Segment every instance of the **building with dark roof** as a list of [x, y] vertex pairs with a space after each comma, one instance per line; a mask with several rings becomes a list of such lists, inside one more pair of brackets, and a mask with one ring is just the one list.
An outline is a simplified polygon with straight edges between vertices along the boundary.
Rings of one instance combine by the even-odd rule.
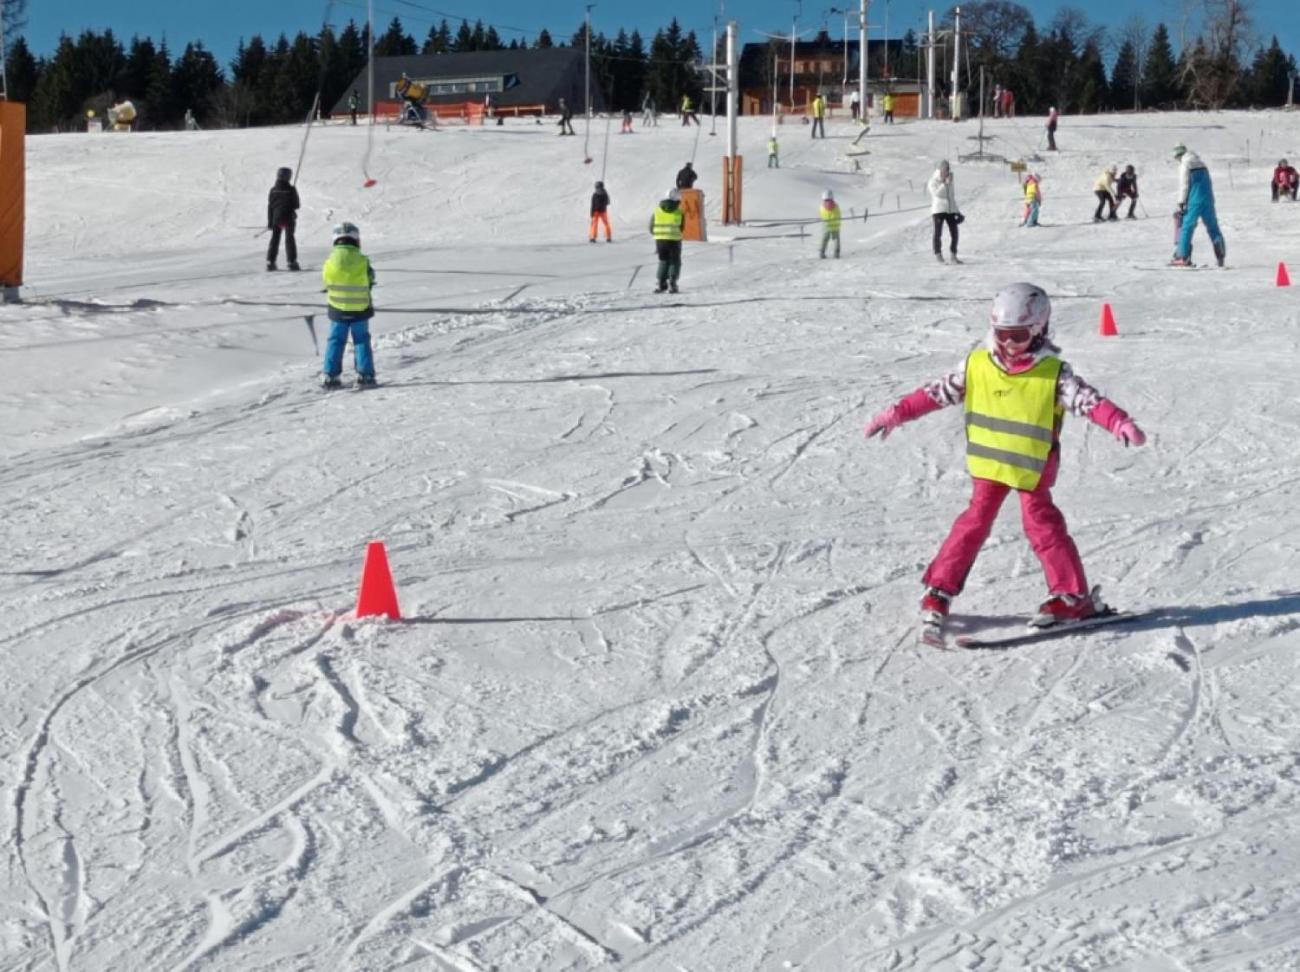
[[[428, 86], [427, 105], [481, 102], [488, 95], [493, 105], [502, 108], [543, 105], [548, 113], [556, 113], [560, 97], [577, 115], [584, 111], [585, 53], [576, 48], [544, 48], [540, 49], [481, 51], [458, 53], [378, 57], [374, 58], [374, 98], [379, 102], [400, 101], [396, 88], [403, 75]], [[363, 106], [367, 95], [368, 73], [364, 67], [331, 109], [333, 115], [347, 114], [347, 100], [354, 88], [361, 96]], [[593, 111], [604, 111], [604, 99], [592, 78], [591, 105]]]

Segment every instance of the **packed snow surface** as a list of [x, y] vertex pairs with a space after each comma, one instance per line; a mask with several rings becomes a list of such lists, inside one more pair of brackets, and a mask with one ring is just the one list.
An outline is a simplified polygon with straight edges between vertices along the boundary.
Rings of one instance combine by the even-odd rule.
[[[1268, 201], [1271, 166], [1300, 152], [1295, 115], [1258, 113], [1063, 118], [1056, 153], [1042, 152], [1042, 119], [978, 122], [878, 124], [848, 157], [855, 128], [835, 119], [824, 141], [781, 125], [781, 169], [765, 168], [768, 120], [743, 119], [744, 228], [719, 222], [724, 132], [662, 124], [608, 137], [603, 118], [573, 139], [528, 121], [434, 132], [334, 125], [312, 131], [300, 170], [302, 274], [263, 271], [266, 191], [302, 148], [302, 129], [29, 138], [25, 302], [0, 307], [0, 446], [5, 540], [0, 558], [0, 738], [4, 868], [0, 891], [0, 966], [7, 970], [467, 970], [1293, 969], [1300, 965], [1300, 502], [1297, 290], [1273, 286], [1279, 260], [1300, 270], [1300, 206]], [[983, 336], [993, 293], [1019, 279], [1047, 288], [1065, 360], [1135, 417], [1151, 441], [1128, 451], [1094, 424], [1067, 417], [1057, 500], [1107, 601], [1147, 615], [1138, 622], [1006, 651], [938, 651], [914, 645], [920, 575], [969, 495], [960, 410], [948, 409], [868, 443], [863, 423], [899, 396], [955, 367]], [[339, 219], [355, 220], [377, 271], [376, 390], [322, 393], [313, 339], [327, 336], [318, 270]], [[1015, 626], [1047, 593], [1011, 501], [954, 608], [957, 632]], [[1227, 269], [1168, 270], [1180, 140], [1209, 163], [1228, 247]], [[650, 210], [693, 156], [711, 217], [709, 242], [686, 244], [681, 295], [654, 295]], [[934, 262], [924, 183], [939, 157], [954, 163], [964, 267]], [[352, 617], [363, 552], [385, 542], [404, 620]], [[1131, 163], [1139, 170], [1139, 220], [1093, 225], [1092, 182], [1106, 165]], [[817, 259], [815, 220], [826, 187], [845, 209], [843, 259]], [[1043, 174], [1043, 227], [1021, 230], [1018, 176], [978, 147]], [[602, 176], [612, 196], [614, 243], [587, 243], [588, 197]], [[1102, 304], [1113, 306], [1119, 337], [1098, 335]]]

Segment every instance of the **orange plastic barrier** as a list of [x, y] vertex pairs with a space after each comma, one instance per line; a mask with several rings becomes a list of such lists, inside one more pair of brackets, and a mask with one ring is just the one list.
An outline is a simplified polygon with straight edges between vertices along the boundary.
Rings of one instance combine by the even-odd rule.
[[26, 115], [25, 104], [0, 100], [0, 289], [16, 288], [23, 283], [23, 260], [25, 205], [25, 135]]
[[707, 241], [707, 229], [704, 211], [704, 195], [702, 190], [696, 189], [680, 189], [683, 217], [683, 239], [687, 241]]

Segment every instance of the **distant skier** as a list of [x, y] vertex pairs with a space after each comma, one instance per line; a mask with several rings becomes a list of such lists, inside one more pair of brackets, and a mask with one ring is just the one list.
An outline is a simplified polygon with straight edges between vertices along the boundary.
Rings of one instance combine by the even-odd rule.
[[812, 124], [811, 138], [819, 138], [825, 138], [825, 132], [824, 123], [826, 111], [826, 101], [823, 95], [819, 92], [814, 98], [811, 104]]
[[921, 601], [923, 640], [939, 643], [952, 599], [963, 590], [969, 573], [1008, 493], [1017, 491], [1024, 530], [1045, 572], [1049, 595], [1030, 624], [1043, 627], [1087, 618], [1103, 609], [1096, 594], [1090, 590], [1078, 550], [1051, 495], [1060, 462], [1059, 436], [1065, 411], [1090, 419], [1127, 445], [1143, 446], [1146, 436], [1130, 416], [1073, 372], [1049, 337], [1051, 305], [1048, 295], [1036, 285], [1020, 283], [1006, 287], [995, 296], [990, 317], [991, 327], [983, 345], [970, 352], [962, 367], [917, 389], [874, 417], [866, 427], [866, 435], [885, 438], [900, 425], [942, 408], [964, 403], [967, 470], [973, 478], [973, 496], [922, 578], [927, 589]]
[[1041, 187], [1041, 178], [1038, 173], [1029, 173], [1026, 177], [1024, 185], [1025, 206], [1020, 227], [1035, 227], [1039, 225], [1038, 221], [1043, 198]]
[[622, 121], [620, 134], [634, 133], [631, 111], [625, 108], [622, 114]]
[[952, 174], [948, 160], [941, 160], [927, 183], [927, 189], [931, 198], [931, 210], [933, 226], [933, 251], [936, 259], [941, 263], [945, 262], [942, 253], [942, 228], [946, 224], [949, 232], [951, 262], [958, 264], [962, 263], [957, 254], [959, 237], [958, 226], [963, 220], [956, 200]]
[[187, 107], [184, 117], [184, 127], [186, 131], [195, 131], [199, 130], [199, 126], [191, 109]]
[[841, 254], [840, 245], [840, 237], [842, 214], [834, 198], [832, 191], [828, 189], [823, 192], [820, 210], [820, 216], [822, 227], [822, 232], [819, 255], [823, 260], [826, 256], [828, 243], [833, 242], [833, 255], [835, 259], [839, 259]]
[[779, 148], [778, 141], [774, 133], [769, 138], [767, 144], [768, 153], [767, 164], [767, 168], [779, 168]]
[[1108, 220], [1113, 221], [1119, 219], [1116, 212], [1117, 204], [1114, 196], [1115, 178], [1117, 171], [1117, 166], [1111, 165], [1099, 175], [1094, 184], [1094, 193], [1098, 199], [1098, 204], [1093, 217], [1094, 222], [1104, 221], [1102, 214], [1104, 209], [1108, 206], [1109, 210]]
[[1300, 185], [1300, 175], [1294, 167], [1290, 166], [1287, 159], [1283, 158], [1279, 162], [1274, 171], [1271, 184], [1272, 201], [1277, 202], [1280, 197], [1288, 197], [1294, 202], [1297, 198], [1297, 190]]
[[1116, 207], [1126, 198], [1131, 201], [1126, 215], [1126, 219], [1136, 219], [1135, 209], [1138, 201], [1138, 194], [1137, 175], [1133, 164], [1127, 164], [1123, 172], [1119, 174], [1116, 195]]
[[1059, 114], [1055, 107], [1050, 107], [1046, 124], [1047, 141], [1048, 143], [1047, 148], [1051, 151], [1057, 151], [1057, 146], [1055, 140], [1055, 134], [1057, 129]]
[[655, 241], [658, 260], [656, 292], [670, 291], [677, 294], [681, 267], [684, 214], [680, 206], [680, 190], [675, 187], [667, 192], [656, 208], [650, 219], [649, 229]]
[[886, 91], [882, 99], [883, 123], [891, 125], [894, 123], [895, 95], [892, 91]]
[[558, 104], [560, 115], [559, 123], [560, 135], [576, 135], [571, 122], [572, 116], [572, 110], [568, 105], [565, 99], [562, 97], [558, 99]]
[[678, 189], [689, 189], [693, 188], [698, 177], [698, 173], [694, 170], [691, 162], [687, 160], [682, 169], [676, 174], [675, 184]]
[[861, 102], [859, 90], [855, 89], [850, 93], [849, 102], [851, 115], [851, 119], [855, 122], [859, 121], [860, 107]]
[[350, 115], [351, 125], [355, 126], [357, 123], [357, 116], [360, 103], [360, 97], [358, 91], [354, 88], [350, 94], [348, 100], [348, 108]]
[[322, 281], [326, 291], [331, 330], [326, 346], [321, 384], [326, 389], [339, 388], [343, 354], [350, 335], [354, 348], [354, 361], [358, 386], [372, 386], [376, 383], [369, 324], [374, 314], [371, 292], [375, 282], [375, 274], [368, 258], [360, 252], [360, 230], [351, 222], [344, 222], [333, 227], [333, 248], [322, 269]]
[[642, 127], [651, 126], [657, 127], [657, 114], [655, 101], [651, 95], [647, 92], [643, 98], [641, 123]]
[[293, 173], [290, 168], [282, 167], [277, 170], [275, 183], [268, 195], [268, 228], [271, 232], [266, 258], [266, 269], [274, 272], [277, 268], [277, 260], [282, 234], [289, 271], [299, 271], [298, 257], [295, 237], [296, 212], [301, 207], [298, 192], [291, 182]]
[[1181, 214], [1181, 232], [1171, 265], [1180, 266], [1189, 266], [1192, 238], [1198, 221], [1203, 221], [1213, 246], [1218, 266], [1223, 267], [1226, 254], [1226, 244], [1217, 222], [1213, 187], [1208, 169], [1199, 157], [1180, 143], [1174, 148], [1174, 156], [1180, 163], [1180, 188], [1178, 210]]
[[607, 242], [612, 242], [612, 233], [607, 212], [610, 202], [610, 197], [602, 181], [596, 181], [591, 199], [590, 214], [589, 242], [596, 243], [599, 227], [603, 225]]
[[691, 98], [688, 94], [684, 94], [682, 98], [680, 112], [681, 110], [682, 125], [687, 126], [693, 122], [696, 126], [700, 125], [698, 117]]

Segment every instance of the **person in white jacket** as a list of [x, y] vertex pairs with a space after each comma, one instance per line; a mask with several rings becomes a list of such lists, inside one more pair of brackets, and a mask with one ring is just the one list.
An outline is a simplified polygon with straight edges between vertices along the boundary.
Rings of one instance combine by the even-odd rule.
[[948, 160], [941, 160], [926, 185], [931, 198], [931, 210], [933, 225], [933, 249], [936, 259], [941, 263], [945, 262], [942, 252], [942, 229], [946, 222], [949, 230], [951, 262], [960, 264], [962, 262], [957, 255], [959, 237], [958, 226], [964, 219], [960, 212], [955, 196], [952, 174]]

